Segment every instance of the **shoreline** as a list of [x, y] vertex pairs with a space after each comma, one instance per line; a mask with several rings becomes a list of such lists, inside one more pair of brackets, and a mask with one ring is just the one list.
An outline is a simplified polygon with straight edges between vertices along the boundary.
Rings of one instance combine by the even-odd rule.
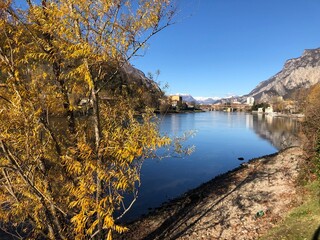
[[181, 196], [170, 201], [135, 221], [127, 224], [130, 231], [122, 235], [117, 235], [115, 239], [184, 239], [255, 239], [262, 235], [284, 217], [284, 212], [299, 204], [296, 182], [299, 172], [299, 164], [305, 157], [303, 150], [298, 147], [291, 147], [273, 154], [252, 159], [236, 168], [218, 176], [194, 189], [190, 190]]
[[276, 112], [268, 113], [260, 113], [256, 111], [252, 111], [251, 114], [260, 115], [262, 115], [276, 117], [290, 118], [297, 119], [303, 119], [305, 117], [304, 114], [298, 113], [280, 113]]

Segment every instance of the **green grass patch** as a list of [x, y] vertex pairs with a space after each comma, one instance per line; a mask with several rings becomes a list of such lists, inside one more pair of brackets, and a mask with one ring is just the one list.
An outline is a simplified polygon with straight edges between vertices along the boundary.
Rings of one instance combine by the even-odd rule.
[[320, 194], [320, 181], [318, 180], [304, 186], [302, 191], [303, 197], [303, 204], [298, 207], [294, 208], [291, 212], [287, 213], [283, 221], [281, 222], [262, 237], [258, 239], [263, 240], [320, 240]]

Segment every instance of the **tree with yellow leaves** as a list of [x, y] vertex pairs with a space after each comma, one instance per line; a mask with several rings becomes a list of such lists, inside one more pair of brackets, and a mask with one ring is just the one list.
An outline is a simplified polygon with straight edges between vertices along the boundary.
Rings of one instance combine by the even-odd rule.
[[305, 107], [304, 106], [305, 119], [303, 124], [304, 128], [304, 131], [307, 136], [308, 140], [308, 144], [306, 145], [308, 152], [313, 154], [316, 162], [317, 168], [318, 173], [320, 174], [320, 82], [311, 87], [304, 103]]
[[[101, 93], [107, 89], [112, 81], [147, 42], [155, 34], [170, 25], [174, 12], [169, 0], [69, 0], [15, 1], [5, 0], [0, 3], [0, 179], [0, 218], [1, 226], [10, 226], [10, 229], [2, 228], [17, 238], [38, 239], [112, 239], [112, 231], [122, 233], [127, 229], [115, 223], [130, 207], [124, 205], [123, 196], [129, 192], [133, 194], [133, 203], [136, 198], [141, 165], [144, 159], [153, 155], [156, 149], [172, 142], [169, 138], [160, 135], [151, 109], [146, 109], [140, 118], [136, 117], [135, 101], [124, 89], [119, 93], [109, 97], [110, 101], [101, 99]], [[85, 105], [78, 105], [79, 100], [85, 100]], [[114, 211], [123, 212], [116, 216]]]

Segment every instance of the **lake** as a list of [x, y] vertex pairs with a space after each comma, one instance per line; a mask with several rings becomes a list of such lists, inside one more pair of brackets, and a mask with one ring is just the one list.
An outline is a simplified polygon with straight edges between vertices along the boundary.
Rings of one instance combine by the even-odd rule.
[[[184, 132], [192, 130], [196, 132], [195, 136], [188, 139], [184, 144], [185, 146], [194, 145], [196, 150], [189, 156], [179, 157], [172, 157], [161, 159], [147, 159], [144, 163], [141, 172], [141, 186], [138, 198], [133, 207], [124, 218], [123, 221], [131, 221], [146, 213], [152, 208], [158, 207], [164, 202], [176, 197], [193, 188], [194, 188], [218, 175], [238, 167], [242, 163], [254, 158], [274, 153], [286, 147], [299, 145], [299, 122], [294, 119], [288, 118], [281, 118], [258, 114], [253, 115], [248, 113], [233, 113], [212, 111], [214, 112], [176, 114], [160, 116], [160, 129], [162, 133], [172, 136], [181, 136]], [[240, 162], [239, 158], [244, 159]]]

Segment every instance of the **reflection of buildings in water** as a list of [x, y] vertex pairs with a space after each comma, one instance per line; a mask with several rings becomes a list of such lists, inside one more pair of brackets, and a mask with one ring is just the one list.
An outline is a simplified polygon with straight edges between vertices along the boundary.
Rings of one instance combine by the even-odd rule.
[[249, 114], [247, 114], [246, 117], [246, 128], [251, 129], [253, 128], [253, 116]]
[[278, 150], [283, 149], [287, 147], [294, 146], [300, 146], [299, 129], [299, 123], [296, 119], [286, 118], [275, 117], [264, 115], [253, 115], [253, 129], [261, 138], [269, 140]]
[[170, 122], [168, 126], [170, 130], [170, 134], [171, 133], [176, 136], [179, 135], [186, 133], [188, 131], [194, 131], [195, 129], [195, 122], [196, 122], [195, 118], [196, 114], [191, 114], [193, 113], [187, 114], [189, 113], [183, 114], [185, 113], [181, 114], [174, 114], [170, 115]]
[[229, 112], [227, 112], [227, 126], [231, 128], [232, 128], [233, 124], [234, 118], [235, 117], [233, 113]]
[[179, 115], [177, 114], [172, 114], [170, 117], [171, 122], [170, 127], [171, 125], [171, 131], [169, 131], [175, 134], [179, 133], [179, 132], [181, 129], [181, 119]]
[[268, 125], [271, 125], [273, 122], [273, 118], [274, 120], [273, 116], [267, 115], [265, 115], [265, 118]]
[[[244, 119], [243, 117], [243, 113], [228, 112], [226, 113], [227, 115], [227, 119], [226, 124], [227, 124], [226, 126], [230, 128], [232, 128], [237, 127], [240, 123], [241, 125]], [[247, 121], [246, 117], [245, 120]]]

